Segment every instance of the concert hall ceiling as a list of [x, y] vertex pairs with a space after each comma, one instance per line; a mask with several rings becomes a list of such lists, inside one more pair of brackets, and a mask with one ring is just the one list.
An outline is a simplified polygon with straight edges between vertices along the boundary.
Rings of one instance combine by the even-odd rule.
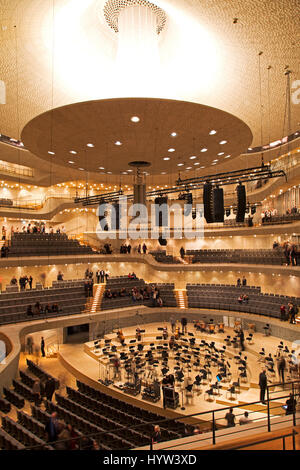
[[[21, 140], [24, 127], [38, 116], [57, 108], [72, 109], [77, 103], [125, 98], [143, 98], [189, 102], [216, 109], [215, 120], [208, 121], [212, 130], [218, 127], [221, 114], [232, 116], [233, 123], [227, 135], [221, 135], [233, 148], [218, 156], [224, 149], [209, 148], [209, 141], [204, 140], [203, 129], [206, 117], [199, 118], [199, 127], [194, 124], [187, 134], [189, 119], [185, 114], [179, 118], [175, 112], [171, 120], [172, 131], [178, 135], [164, 142], [166, 149], [159, 147], [160, 164], [155, 174], [162, 182], [168, 175], [177, 173], [177, 163], [184, 162], [182, 170], [194, 172], [197, 168], [189, 158], [195, 154], [199, 160], [197, 175], [214, 172], [215, 166], [221, 171], [259, 164], [258, 156], [237, 157], [251, 147], [275, 141], [298, 129], [300, 120], [299, 105], [291, 99], [290, 125], [286, 110], [286, 71], [290, 70], [291, 88], [299, 78], [299, 2], [295, 0], [262, 1], [258, 0], [160, 0], [152, 2], [165, 12], [166, 21], [157, 38], [158, 63], [147, 68], [153, 57], [148, 54], [141, 61], [132, 59], [130, 52], [124, 54], [126, 31], [115, 32], [107, 23], [103, 11], [106, 0], [0, 0], [0, 133]], [[0, 159], [35, 167], [43, 184], [50, 184], [46, 173], [52, 172], [52, 182], [66, 180], [65, 170], [60, 165], [76, 160], [76, 154], [69, 154], [73, 150], [80, 154], [69, 139], [72, 123], [66, 116], [66, 140], [69, 145], [62, 160], [49, 153], [44, 161], [40, 157], [46, 148], [30, 141], [29, 151], [16, 150], [0, 143]], [[99, 157], [90, 168], [99, 180], [116, 181], [116, 173], [123, 174], [131, 157], [132, 145], [126, 154], [125, 144], [122, 148], [124, 163], [115, 162], [111, 173], [105, 173], [110, 158], [119, 158], [106, 153], [106, 165]], [[162, 132], [169, 129], [152, 110], [151, 133], [146, 133], [145, 148], [139, 147], [140, 159], [149, 159], [150, 148], [154, 148], [153, 128], [162, 138]], [[80, 163], [70, 164], [67, 180], [82, 178], [84, 154]], [[113, 117], [109, 127], [114, 130], [115, 142], [123, 139], [119, 120]], [[102, 127], [94, 144], [85, 133], [82, 145], [93, 144], [92, 151], [96, 153], [96, 143], [101, 141]], [[169, 157], [175, 161], [171, 171], [168, 161], [163, 157]], [[136, 133], [143, 119], [136, 123], [131, 123]], [[122, 47], [123, 59], [119, 60], [120, 42]], [[103, 145], [97, 156], [106, 152]], [[133, 106], [132, 117], [139, 111]], [[132, 113], [129, 99], [128, 116]], [[105, 122], [105, 114], [98, 121]], [[170, 147], [176, 150], [172, 153], [167, 151]], [[207, 147], [207, 154], [200, 151]]]

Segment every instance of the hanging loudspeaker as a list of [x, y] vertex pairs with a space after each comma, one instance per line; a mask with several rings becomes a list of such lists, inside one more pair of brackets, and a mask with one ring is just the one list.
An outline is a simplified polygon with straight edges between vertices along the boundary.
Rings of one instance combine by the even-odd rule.
[[217, 186], [213, 191], [213, 212], [214, 222], [224, 222], [224, 197], [223, 188], [218, 188]]
[[236, 187], [237, 193], [237, 207], [236, 222], [244, 222], [245, 215], [246, 209], [246, 193], [245, 186], [240, 184]]
[[203, 189], [203, 198], [204, 212], [204, 216], [206, 220], [207, 223], [211, 223], [214, 222], [213, 211], [213, 191], [212, 184], [208, 182], [204, 184]]
[[168, 217], [167, 213], [164, 213], [163, 209], [161, 206], [165, 204], [167, 204], [168, 198], [166, 197], [159, 197], [155, 198], [155, 222], [156, 226], [160, 227], [164, 226], [168, 226]]

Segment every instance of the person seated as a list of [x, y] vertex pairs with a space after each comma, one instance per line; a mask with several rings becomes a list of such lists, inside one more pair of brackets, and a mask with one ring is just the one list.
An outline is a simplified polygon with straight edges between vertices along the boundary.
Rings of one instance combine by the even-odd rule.
[[273, 249], [278, 248], [279, 247], [279, 243], [276, 241], [274, 241], [273, 245]]
[[105, 298], [112, 298], [113, 297], [110, 289], [107, 289], [104, 295]]
[[50, 304], [46, 304], [44, 308], [44, 312], [45, 314], [49, 314], [51, 310], [51, 309], [49, 305]]
[[286, 415], [293, 414], [295, 412], [296, 408], [296, 401], [294, 397], [293, 393], [290, 393], [288, 400], [287, 400], [285, 405], [286, 407]]
[[163, 330], [163, 338], [165, 341], [168, 337], [168, 332], [167, 327], [164, 327]]
[[197, 330], [198, 332], [201, 328], [201, 325], [199, 320], [197, 320], [194, 326]]
[[142, 293], [143, 297], [144, 300], [148, 300], [150, 297], [149, 293], [148, 293], [147, 289], [143, 289]]
[[157, 305], [158, 307], [162, 307], [163, 306], [163, 302], [160, 296], [159, 298], [158, 296], [157, 301]]
[[169, 348], [172, 349], [173, 349], [175, 342], [175, 337], [173, 336], [171, 336], [169, 342]]
[[120, 329], [119, 331], [118, 329], [117, 336], [119, 340], [122, 345], [123, 346], [125, 342], [125, 337], [122, 330]]
[[141, 330], [138, 326], [138, 328], [136, 328], [136, 337], [137, 341], [141, 341]]
[[52, 313], [58, 313], [59, 312], [58, 305], [57, 304], [53, 304], [51, 309], [52, 311]]
[[63, 281], [63, 274], [61, 272], [60, 270], [57, 276], [57, 280], [59, 281]]
[[238, 302], [241, 304], [243, 301], [243, 297], [241, 294], [238, 298]]
[[122, 288], [119, 293], [120, 298], [121, 297], [125, 297], [126, 295], [126, 289], [124, 288]]
[[30, 304], [27, 308], [26, 312], [27, 316], [33, 316], [32, 306]]
[[243, 296], [243, 301], [248, 304], [249, 300], [249, 297], [246, 295]]
[[10, 282], [10, 285], [17, 285], [17, 281], [18, 282], [15, 276], [14, 275]]
[[247, 411], [246, 411], [243, 416], [239, 419], [239, 424], [242, 425], [250, 423], [252, 423], [252, 420], [248, 418], [249, 414]]
[[41, 307], [39, 302], [38, 300], [34, 306], [33, 313], [36, 314], [40, 314], [40, 311]]

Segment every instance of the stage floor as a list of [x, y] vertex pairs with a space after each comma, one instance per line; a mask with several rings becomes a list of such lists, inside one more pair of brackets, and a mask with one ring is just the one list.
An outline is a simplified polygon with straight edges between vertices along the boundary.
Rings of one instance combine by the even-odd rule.
[[[281, 339], [270, 336], [267, 337], [259, 333], [254, 333], [254, 344], [249, 345], [245, 339], [245, 350], [241, 356], [247, 356], [248, 373], [249, 381], [241, 384], [241, 390], [234, 400], [227, 397], [226, 392], [230, 383], [222, 383], [221, 396], [215, 395], [214, 401], [208, 401], [204, 399], [204, 391], [210, 388], [209, 384], [201, 386], [202, 392], [198, 395], [196, 390], [193, 394], [193, 398], [189, 398], [189, 402], [179, 392], [180, 400], [180, 406], [175, 410], [163, 409], [162, 397], [156, 404], [141, 399], [141, 395], [133, 396], [125, 393], [113, 385], [105, 386], [99, 382], [99, 378], [104, 378], [104, 362], [93, 353], [93, 341], [85, 344], [65, 344], [59, 347], [59, 359], [63, 366], [77, 378], [82, 381], [124, 401], [149, 410], [157, 412], [168, 417], [184, 416], [224, 408], [231, 405], [237, 407], [234, 414], [242, 415], [245, 410], [256, 411], [251, 415], [252, 419], [266, 418], [266, 406], [261, 404], [253, 405], [248, 404], [259, 400], [258, 377], [265, 363], [258, 362], [259, 352], [263, 346], [267, 356], [270, 352], [274, 357]], [[225, 327], [225, 333], [210, 334], [197, 332], [192, 326], [188, 324], [188, 332], [194, 333], [196, 340], [196, 346], [203, 339], [208, 343], [214, 341], [217, 348], [223, 347], [224, 341], [227, 335], [235, 336], [233, 328]], [[160, 333], [158, 329], [165, 325], [157, 323], [143, 325], [145, 332], [143, 340], [146, 351], [150, 345]], [[126, 339], [127, 347], [122, 348], [116, 337], [116, 333], [106, 334], [104, 339], [112, 339], [111, 343], [117, 346], [118, 352], [128, 350], [130, 338], [135, 338], [136, 326], [122, 329]], [[235, 366], [233, 357], [239, 354], [240, 348], [227, 347], [226, 357], [231, 363], [232, 381], [237, 381], [238, 375], [237, 365]], [[286, 399], [279, 400], [280, 395], [287, 395], [287, 391], [283, 391], [281, 385], [271, 397], [276, 398], [276, 404], [280, 405], [284, 403]], [[175, 363], [171, 352], [169, 361], [170, 373], [172, 373]], [[219, 424], [226, 424], [222, 420], [222, 412], [216, 414]], [[275, 363], [276, 376], [270, 377], [273, 383], [279, 382]], [[291, 343], [285, 340], [284, 345], [291, 349]], [[191, 371], [189, 376], [194, 377], [198, 372]], [[125, 371], [122, 371], [122, 380], [126, 381]], [[212, 367], [212, 384], [215, 380], [213, 369]], [[206, 420], [205, 416], [201, 416], [201, 421]], [[171, 333], [170, 325], [168, 324], [168, 332]], [[274, 414], [281, 413], [278, 408]], [[181, 409], [182, 401], [185, 409]], [[248, 332], [244, 331], [246, 339]], [[105, 344], [103, 339], [100, 345]], [[160, 343], [157, 339], [156, 345]]]

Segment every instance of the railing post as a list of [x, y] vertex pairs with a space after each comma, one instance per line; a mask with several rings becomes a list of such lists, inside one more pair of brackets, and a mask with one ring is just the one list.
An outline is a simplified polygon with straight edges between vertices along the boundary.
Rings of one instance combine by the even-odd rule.
[[151, 436], [150, 441], [150, 451], [153, 451], [153, 440]]
[[213, 440], [213, 444], [214, 446], [216, 442], [215, 429], [215, 414], [213, 410], [212, 415], [212, 424]]
[[293, 450], [296, 450], [296, 444], [295, 439], [296, 431], [293, 429], [292, 441], [293, 445]]
[[296, 426], [296, 403], [295, 399], [296, 401], [295, 395], [294, 382], [292, 382], [292, 395], [295, 405], [294, 407], [293, 405], [293, 426]]
[[285, 437], [283, 437], [282, 451], [283, 450], [285, 450]]
[[269, 393], [269, 386], [267, 386], [267, 414], [268, 428], [268, 432], [272, 431], [271, 430], [270, 413], [270, 405], [269, 398], [270, 400]]

